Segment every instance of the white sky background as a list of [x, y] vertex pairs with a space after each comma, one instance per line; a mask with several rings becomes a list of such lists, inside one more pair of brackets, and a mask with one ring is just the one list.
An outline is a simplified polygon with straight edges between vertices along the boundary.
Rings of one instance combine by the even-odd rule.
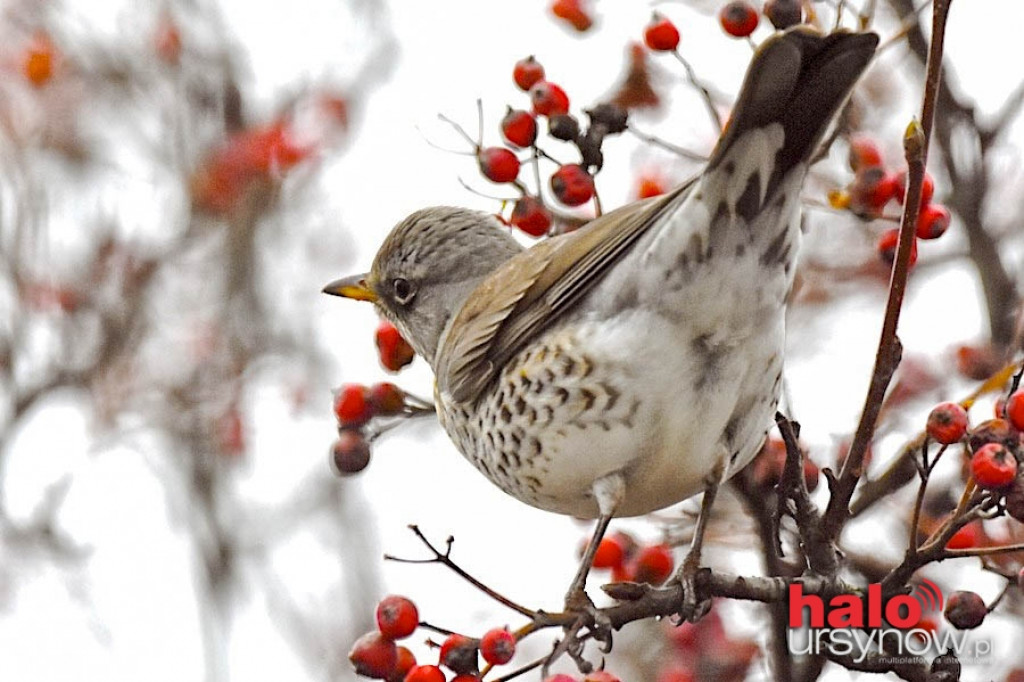
[[[501, 143], [497, 126], [506, 104], [525, 106], [526, 99], [510, 82], [513, 62], [535, 53], [552, 79], [566, 86], [576, 111], [608, 91], [620, 72], [625, 41], [640, 38], [652, 5], [626, 0], [600, 0], [598, 29], [582, 40], [549, 19], [546, 1], [392, 0], [390, 19], [400, 53], [392, 76], [361, 103], [352, 143], [324, 172], [333, 211], [356, 245], [352, 256], [323, 272], [324, 280], [367, 268], [377, 246], [395, 222], [424, 205], [451, 203], [495, 210], [495, 203], [470, 194], [457, 183], [459, 176], [485, 193], [500, 195], [503, 191], [478, 177], [474, 160], [430, 148], [426, 141], [461, 149], [459, 138], [435, 116], [444, 112], [475, 134], [477, 97], [485, 102], [485, 143]], [[103, 623], [87, 624], [53, 575], [18, 588], [15, 618], [0, 619], [0, 680], [199, 680], [203, 671], [184, 544], [168, 535], [154, 541], [151, 528], [164, 522], [157, 488], [147, 469], [113, 452], [93, 463], [81, 486], [108, 486], [113, 479], [132, 483], [118, 498], [121, 507], [82, 509], [84, 520], [120, 533], [94, 561], [90, 590]], [[424, 554], [405, 526], [416, 522], [434, 539], [456, 536], [456, 555], [473, 574], [525, 604], [555, 609], [575, 569], [575, 548], [585, 532], [577, 522], [529, 508], [500, 493], [463, 461], [438, 428], [421, 426], [381, 439], [366, 473], [346, 483], [364, 494], [382, 550], [405, 557]], [[863, 296], [863, 307], [804, 323], [790, 342], [805, 358], [789, 367], [790, 390], [807, 439], [825, 451], [832, 435], [852, 430], [861, 403], [881, 319], [881, 297], [875, 291]], [[329, 0], [294, 0], [287, 4], [230, 0], [225, 17], [240, 41], [252, 49], [257, 90], [267, 96], [297, 79], [321, 80], [319, 66], [337, 45], [332, 31], [342, 17]], [[1016, 0], [975, 3], [955, 2], [947, 45], [961, 81], [983, 110], [994, 110], [1021, 79], [1019, 27], [1024, 11]], [[976, 338], [984, 322], [975, 316], [971, 275], [957, 267], [915, 278], [901, 335], [908, 352], [935, 355], [957, 342]], [[387, 590], [412, 595], [426, 620], [475, 634], [510, 617], [440, 568], [380, 564]], [[337, 354], [337, 382], [382, 380], [371, 340], [376, 319], [370, 307], [323, 297], [316, 306], [327, 346]], [[710, 22], [678, 3], [659, 7], [682, 29], [681, 50], [705, 79], [733, 93], [751, 52], [745, 43], [727, 38]], [[304, 678], [307, 674], [252, 605], [232, 635], [231, 671], [234, 679]], [[257, 403], [252, 456], [272, 458], [287, 448], [326, 449], [333, 429], [326, 395], [321, 419], [281, 420], [289, 412], [278, 395], [269, 390]], [[641, 126], [700, 150], [714, 141], [706, 115], [686, 89], [675, 88], [670, 113]], [[625, 201], [636, 167], [668, 157], [633, 151], [632, 143], [614, 140], [605, 147], [608, 170], [598, 181], [606, 207]], [[909, 92], [903, 117], [886, 123], [887, 159], [897, 164], [899, 132], [918, 107], [917, 91]], [[397, 379], [402, 386], [428, 396], [431, 377], [422, 359]], [[317, 572], [298, 549], [281, 569], [298, 580]], [[843, 361], [829, 364], [829, 386], [821, 386], [821, 366], [806, 358], [808, 345]], [[82, 415], [60, 414], [70, 439], [86, 437]], [[963, 248], [961, 236], [952, 233], [934, 250], [922, 246], [922, 264], [934, 253]], [[672, 83], [682, 81], [681, 70], [671, 57], [656, 58]], [[967, 301], [950, 325], [949, 300]], [[712, 548], [707, 557], [718, 567], [727, 559]], [[639, 524], [640, 533], [658, 537], [655, 524]], [[273, 488], [276, 471], [253, 483]], [[145, 619], [155, 624], [140, 632], [134, 625]], [[831, 234], [844, 240], [850, 233], [838, 228]], [[676, 178], [689, 168], [678, 164]]]

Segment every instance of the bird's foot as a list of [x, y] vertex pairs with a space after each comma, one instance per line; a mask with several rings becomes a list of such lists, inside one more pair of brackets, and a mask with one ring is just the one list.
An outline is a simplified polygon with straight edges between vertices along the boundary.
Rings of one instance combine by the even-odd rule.
[[682, 590], [682, 603], [677, 616], [676, 625], [685, 622], [695, 623], [708, 613], [712, 605], [711, 599], [700, 594], [697, 585], [698, 576], [704, 571], [710, 570], [699, 566], [699, 557], [693, 558], [691, 553], [686, 558], [671, 581], [679, 583]]
[[572, 621], [563, 628], [563, 637], [559, 640], [545, 662], [542, 672], [542, 677], [547, 677], [547, 668], [563, 655], [568, 655], [582, 673], [586, 674], [592, 671], [595, 666], [584, 658], [584, 644], [587, 639], [592, 639], [600, 644], [600, 652], [609, 653], [612, 647], [612, 628], [608, 617], [597, 608], [584, 590], [574, 584], [565, 597], [564, 613], [573, 616]]

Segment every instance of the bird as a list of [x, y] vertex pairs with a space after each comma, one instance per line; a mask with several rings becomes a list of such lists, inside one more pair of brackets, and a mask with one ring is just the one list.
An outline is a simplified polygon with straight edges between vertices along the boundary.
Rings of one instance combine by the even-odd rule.
[[599, 216], [577, 230], [522, 247], [493, 214], [442, 205], [416, 211], [395, 226], [379, 248], [369, 272], [339, 279], [323, 288], [324, 293], [373, 303], [434, 371], [438, 419], [458, 450], [490, 481], [525, 504], [561, 514], [599, 520], [566, 598], [567, 608], [589, 602], [584, 587], [595, 551], [612, 518], [647, 514], [704, 493], [690, 551], [676, 574], [690, 600], [688, 618], [698, 610], [692, 594], [708, 514], [719, 486], [753, 459], [763, 444], [776, 411], [782, 379], [786, 308], [794, 278], [800, 236], [800, 193], [812, 156], [834, 117], [874, 55], [878, 40], [876, 33], [836, 31], [826, 35], [803, 25], [770, 35], [755, 51], [728, 123], [699, 175], [664, 195], [632, 203]]

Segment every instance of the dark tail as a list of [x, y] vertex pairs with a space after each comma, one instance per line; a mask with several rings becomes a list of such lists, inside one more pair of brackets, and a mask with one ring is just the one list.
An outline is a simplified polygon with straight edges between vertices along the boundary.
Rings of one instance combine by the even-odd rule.
[[879, 37], [873, 33], [851, 33], [842, 31], [824, 35], [806, 27], [799, 26], [769, 38], [759, 47], [749, 67], [729, 124], [712, 154], [708, 168], [713, 169], [728, 152], [732, 144], [748, 131], [777, 122], [783, 126], [784, 138], [769, 185], [771, 189], [793, 167], [809, 158], [820, 141], [830, 121], [873, 56]]

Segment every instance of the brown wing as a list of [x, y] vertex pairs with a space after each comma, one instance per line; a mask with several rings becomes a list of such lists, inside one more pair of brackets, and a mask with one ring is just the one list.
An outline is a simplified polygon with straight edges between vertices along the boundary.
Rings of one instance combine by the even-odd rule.
[[436, 371], [439, 390], [461, 403], [473, 403], [510, 359], [591, 289], [609, 269], [618, 261], [676, 200], [681, 198], [691, 186], [690, 182], [663, 196], [628, 205], [598, 218], [575, 232], [543, 241], [512, 258], [485, 280], [471, 295], [450, 326], [451, 331], [445, 339]]

